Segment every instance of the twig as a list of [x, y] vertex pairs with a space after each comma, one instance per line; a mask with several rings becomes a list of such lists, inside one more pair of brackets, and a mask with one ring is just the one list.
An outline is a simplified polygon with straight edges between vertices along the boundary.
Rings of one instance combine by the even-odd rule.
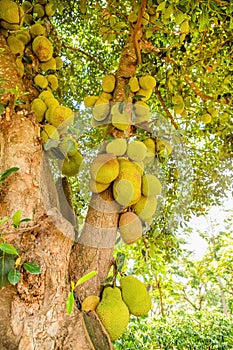
[[178, 129], [178, 125], [177, 124], [174, 120], [170, 112], [165, 104], [165, 103], [161, 94], [160, 91], [159, 91], [157, 86], [155, 86], [154, 90], [162, 106], [168, 117], [171, 121], [172, 125], [176, 128], [174, 129]]
[[107, 71], [107, 68], [95, 57], [89, 53], [88, 53], [83, 50], [79, 48], [75, 48], [68, 45], [63, 42], [63, 46], [69, 50], [73, 51], [74, 52], [78, 52], [88, 57], [98, 65], [102, 68], [103, 71]]

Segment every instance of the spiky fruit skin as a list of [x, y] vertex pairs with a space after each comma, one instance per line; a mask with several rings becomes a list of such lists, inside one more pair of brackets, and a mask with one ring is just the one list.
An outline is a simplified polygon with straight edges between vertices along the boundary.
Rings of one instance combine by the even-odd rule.
[[106, 190], [110, 185], [110, 183], [106, 184], [101, 183], [94, 181], [96, 180], [90, 179], [89, 182], [89, 187], [91, 191], [91, 192], [96, 193], [100, 193]]
[[131, 123], [130, 119], [130, 115], [126, 112], [121, 113], [112, 115], [112, 125], [118, 129], [123, 131], [128, 129]]
[[43, 72], [47, 72], [49, 70], [54, 70], [54, 72], [57, 68], [56, 62], [55, 58], [52, 57], [52, 58], [45, 62], [41, 62], [40, 65], [40, 67]]
[[52, 44], [46, 37], [42, 36], [38, 36], [33, 40], [32, 45], [32, 49], [34, 53], [39, 59], [40, 61], [45, 62], [51, 59], [53, 54], [53, 46]]
[[103, 91], [107, 93], [110, 93], [114, 90], [115, 86], [116, 79], [115, 78], [113, 75], [107, 75], [109, 76], [105, 76], [102, 80], [102, 87]]
[[149, 100], [149, 97], [150, 99], [152, 93], [152, 89], [142, 89], [142, 88], [138, 91], [138, 95], [144, 96], [140, 99], [143, 101], [145, 101]]
[[78, 149], [78, 145], [76, 140], [71, 137], [68, 136], [63, 138], [59, 146], [59, 148], [64, 155], [65, 156], [70, 156], [68, 157], [75, 155]]
[[157, 202], [156, 197], [152, 196], [148, 197], [146, 197], [142, 195], [140, 199], [133, 207], [133, 208], [135, 212], [140, 218], [142, 220], [146, 222], [148, 218], [151, 218], [155, 212], [157, 206]]
[[201, 120], [204, 124], [207, 124], [211, 122], [212, 121], [212, 117], [211, 114], [207, 113], [206, 113], [202, 115]]
[[59, 85], [58, 82], [58, 78], [53, 74], [51, 74], [47, 76], [47, 81], [48, 79], [49, 86], [52, 90], [56, 90], [57, 89]]
[[45, 143], [50, 139], [58, 141], [60, 137], [58, 132], [56, 128], [53, 126], [49, 124], [45, 124], [44, 127], [43, 132], [42, 130], [41, 136], [43, 143]]
[[120, 288], [114, 287], [116, 288], [106, 287], [103, 292], [102, 298], [96, 309], [96, 312], [106, 330], [109, 334], [111, 341], [113, 341], [120, 337], [125, 331], [127, 327], [129, 320], [129, 311], [126, 305], [122, 300]]
[[136, 92], [140, 89], [139, 82], [137, 78], [138, 77], [131, 77], [129, 81], [129, 85], [132, 92]]
[[33, 7], [33, 14], [36, 15], [40, 18], [42, 18], [45, 14], [44, 7], [40, 4], [35, 4]]
[[47, 109], [47, 107], [46, 105], [41, 99], [37, 98], [33, 100], [31, 106], [31, 110], [35, 112], [36, 118], [38, 122], [42, 122], [44, 119], [45, 113]]
[[45, 27], [38, 23], [36, 23], [32, 25], [30, 29], [30, 33], [33, 39], [34, 38], [39, 35], [44, 36], [46, 32], [45, 31]]
[[128, 157], [133, 160], [136, 161], [141, 161], [144, 159], [146, 155], [147, 149], [144, 143], [140, 141], [136, 140], [128, 144], [127, 153]]
[[52, 112], [50, 118], [49, 117], [49, 122], [56, 127], [62, 128], [72, 124], [74, 119], [74, 117], [73, 113], [71, 109], [64, 106], [58, 105], [60, 106], [56, 106]]
[[[0, 3], [1, 12], [0, 15], [0, 19], [9, 24], [16, 24], [14, 25], [20, 24], [21, 18], [22, 14], [23, 16], [22, 8], [20, 12], [20, 8], [14, 1], [8, 0], [1, 0]], [[1, 23], [5, 29], [4, 24], [6, 23]]]
[[151, 299], [149, 294], [146, 289], [145, 285], [139, 280], [133, 276], [125, 276], [120, 279], [121, 290], [122, 294], [122, 298], [125, 303], [127, 306], [131, 314], [137, 316], [146, 316], [151, 308]]
[[54, 16], [56, 10], [55, 5], [54, 3], [47, 3], [45, 6], [45, 12], [48, 17], [50, 17]]
[[40, 74], [37, 74], [34, 79], [34, 83], [38, 86], [43, 89], [46, 89], [48, 85], [48, 81], [46, 77]]
[[12, 35], [7, 38], [7, 44], [14, 55], [15, 54], [19, 54], [21, 56], [23, 55], [25, 46], [24, 46], [23, 42], [16, 37]]
[[93, 116], [96, 121], [102, 121], [108, 116], [109, 110], [109, 101], [105, 99], [99, 97], [95, 104], [93, 110]]
[[85, 96], [84, 99], [84, 101], [83, 101], [86, 108], [93, 107], [98, 99], [98, 96]]
[[94, 295], [91, 295], [87, 297], [83, 300], [82, 305], [82, 311], [86, 311], [87, 312], [93, 310], [95, 310], [100, 301], [100, 298], [98, 296]]
[[56, 68], [57, 70], [61, 69], [63, 65], [63, 63], [62, 59], [58, 56], [56, 58], [55, 56]]
[[142, 178], [142, 194], [147, 197], [150, 196], [155, 196], [161, 194], [162, 186], [158, 178], [155, 176], [151, 174], [144, 174]]
[[140, 199], [141, 195], [141, 175], [136, 166], [132, 162], [125, 158], [119, 158], [118, 160], [120, 165], [118, 177], [115, 180], [113, 184], [113, 195], [115, 200], [121, 205], [125, 207], [129, 206], [136, 203]]
[[79, 151], [75, 151], [77, 152], [73, 156], [67, 157], [66, 157], [62, 163], [62, 168], [61, 166], [62, 172], [62, 174], [69, 177], [72, 176], [74, 176], [78, 174], [83, 158]]
[[91, 177], [97, 182], [105, 184], [109, 184], [110, 183], [116, 179], [119, 173], [119, 163], [115, 156], [111, 154], [99, 154], [93, 161], [90, 167], [90, 169]]
[[108, 143], [106, 147], [106, 151], [107, 153], [111, 153], [115, 155], [116, 156], [123, 156], [125, 153], [127, 149], [127, 143], [125, 139], [123, 138], [117, 138]]
[[16, 37], [23, 42], [24, 45], [26, 45], [30, 42], [31, 38], [31, 36], [28, 30], [20, 30], [16, 33]]
[[121, 237], [126, 244], [131, 244], [137, 241], [142, 235], [142, 225], [141, 221], [137, 215], [135, 213], [131, 212], [127, 212], [122, 214], [121, 214], [119, 222], [119, 229], [121, 236]]
[[155, 78], [149, 75], [145, 75], [147, 76], [143, 76], [139, 78], [139, 83], [141, 88], [144, 89], [152, 89], [156, 86], [156, 82]]
[[134, 104], [135, 122], [138, 123], [144, 122], [149, 120], [150, 116], [150, 109], [148, 105], [143, 101], [138, 101]]

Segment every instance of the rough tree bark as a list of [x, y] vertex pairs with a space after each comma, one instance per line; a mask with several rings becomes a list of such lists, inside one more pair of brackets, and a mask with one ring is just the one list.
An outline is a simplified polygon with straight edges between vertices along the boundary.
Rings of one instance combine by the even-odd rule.
[[[0, 312], [1, 316], [0, 331], [0, 350], [31, 350], [80, 349], [84, 350], [93, 349], [87, 335], [83, 320], [83, 314], [76, 307], [71, 317], [66, 314], [65, 306], [71, 280], [76, 282], [78, 278], [90, 271], [94, 270], [98, 271], [98, 275], [78, 289], [78, 294], [81, 300], [86, 296], [92, 294], [100, 295], [103, 280], [107, 275], [112, 262], [112, 255], [116, 237], [119, 206], [114, 202], [110, 189], [99, 195], [93, 195], [90, 204], [84, 228], [78, 242], [74, 243], [75, 234], [73, 225], [61, 215], [56, 189], [40, 140], [40, 127], [26, 105], [15, 107], [15, 95], [7, 91], [18, 86], [20, 91], [25, 93], [25, 88], [19, 75], [15, 63], [15, 58], [9, 50], [2, 36], [0, 42], [2, 50], [0, 54], [0, 75], [5, 81], [2, 87], [5, 91], [0, 101], [8, 104], [0, 120], [0, 173], [12, 167], [18, 167], [19, 171], [7, 178], [0, 190], [0, 217], [6, 216], [11, 217], [16, 210], [22, 210], [22, 217], [31, 218], [30, 222], [24, 223], [19, 229], [13, 230], [7, 222], [3, 228], [6, 241], [17, 248], [23, 261], [29, 261], [40, 265], [42, 271], [41, 275], [33, 275], [22, 271], [21, 281], [15, 286], [8, 285], [0, 290]], [[129, 78], [134, 75], [138, 59], [135, 47], [135, 34], [133, 30], [122, 53], [119, 68], [116, 74], [117, 82], [114, 97], [115, 101], [121, 101], [125, 100], [124, 86], [128, 83]]]

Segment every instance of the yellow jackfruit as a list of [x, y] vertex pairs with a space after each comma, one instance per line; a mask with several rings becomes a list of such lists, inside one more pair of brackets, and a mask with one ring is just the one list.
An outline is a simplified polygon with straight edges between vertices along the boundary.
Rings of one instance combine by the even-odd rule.
[[141, 175], [143, 175], [144, 171], [144, 160], [142, 161], [134, 161], [132, 162]]
[[39, 94], [38, 98], [39, 97], [42, 101], [44, 101], [48, 98], [54, 98], [54, 96], [51, 91], [47, 90], [43, 91]]
[[135, 121], [138, 122], [144, 122], [149, 120], [150, 114], [150, 107], [143, 101], [137, 101], [134, 105]]
[[131, 77], [129, 81], [130, 90], [133, 92], [135, 92], [139, 90], [140, 89], [139, 82], [137, 77]]
[[135, 212], [140, 218], [141, 220], [146, 221], [147, 221], [147, 219], [152, 217], [156, 210], [157, 205], [157, 201], [155, 196], [146, 197], [142, 195], [138, 202], [133, 206], [133, 208]]
[[103, 92], [100, 94], [100, 98], [110, 101], [112, 99], [112, 95], [109, 93]]
[[205, 124], [207, 124], [211, 122], [212, 121], [212, 117], [211, 114], [207, 113], [203, 114], [201, 117], [201, 121]]
[[63, 161], [60, 162], [60, 166], [62, 171], [62, 174], [66, 176], [74, 176], [78, 173], [83, 160], [81, 153], [78, 151], [77, 150], [73, 156], [66, 157]]
[[142, 225], [141, 221], [137, 215], [135, 213], [131, 212], [127, 212], [120, 215], [119, 225], [119, 229], [121, 237], [126, 244], [131, 244], [137, 241], [142, 235]]
[[53, 54], [53, 46], [51, 42], [46, 37], [42, 36], [38, 36], [33, 40], [32, 45], [32, 49], [35, 54], [39, 59], [39, 60], [43, 62], [47, 61], [51, 59]]
[[140, 88], [137, 94], [144, 97], [141, 97], [141, 100], [143, 101], [147, 101], [151, 96], [153, 90], [151, 89], [144, 89]]
[[127, 130], [131, 124], [131, 121], [130, 114], [125, 111], [122, 112], [124, 113], [113, 114], [112, 117], [112, 125], [118, 129], [124, 131], [122, 130]]
[[24, 16], [24, 22], [25, 24], [30, 26], [31, 25], [35, 22], [34, 21], [32, 14], [29, 13], [28, 15], [27, 12]]
[[150, 18], [149, 14], [146, 12], [144, 12], [142, 19], [142, 25], [146, 26], [147, 25], [148, 25]]
[[100, 97], [96, 96], [85, 96], [84, 99], [84, 104], [86, 108], [93, 107], [98, 99]]
[[25, 47], [22, 41], [17, 38], [16, 36], [10, 35], [7, 39], [7, 44], [14, 55], [15, 54], [19, 54], [21, 56], [23, 55]]
[[145, 140], [142, 142], [146, 145], [147, 149], [146, 155], [144, 159], [143, 160], [144, 163], [147, 164], [153, 161], [155, 156], [155, 143], [153, 139], [151, 138], [149, 138]]
[[172, 97], [172, 101], [174, 105], [174, 112], [177, 114], [182, 114], [184, 112], [185, 106], [184, 101], [181, 95], [177, 94]]
[[43, 27], [40, 23], [36, 23], [32, 25], [30, 29], [30, 33], [33, 39], [34, 38], [37, 36], [45, 36], [46, 32], [45, 29], [44, 25]]
[[9, 0], [2, 0], [0, 1], [0, 5], [1, 13], [0, 11], [1, 26], [6, 29], [8, 29], [17, 30], [22, 22], [22, 21], [24, 14], [23, 10], [16, 2]]
[[145, 75], [147, 76], [143, 76], [139, 78], [139, 83], [141, 88], [146, 90], [149, 89], [153, 89], [156, 85], [156, 81], [154, 77], [149, 75]]
[[40, 67], [43, 72], [47, 72], [49, 70], [54, 70], [54, 72], [57, 68], [56, 61], [53, 57], [51, 59], [45, 62], [40, 62]]
[[109, 334], [111, 340], [114, 341], [124, 333], [127, 327], [129, 320], [129, 311], [126, 305], [122, 300], [121, 292], [119, 288], [115, 287], [116, 288], [107, 287], [103, 290], [102, 298], [96, 309], [96, 312], [106, 330]]
[[59, 85], [58, 82], [58, 78], [53, 74], [51, 74], [47, 76], [47, 78], [49, 85], [52, 90], [56, 90], [57, 89]]
[[109, 184], [110, 183], [116, 179], [119, 173], [119, 163], [117, 159], [114, 155], [105, 153], [104, 154], [100, 154], [95, 158], [91, 164], [90, 169], [91, 177], [97, 182], [105, 184]]
[[172, 151], [173, 148], [171, 144], [168, 140], [164, 139], [158, 139], [157, 142], [157, 149], [161, 155], [170, 155]]
[[40, 88], [45, 89], [46, 89], [48, 85], [48, 81], [46, 77], [40, 74], [37, 74], [34, 79], [34, 83], [40, 87]]
[[83, 300], [81, 307], [82, 307], [82, 311], [86, 311], [87, 312], [93, 310], [95, 310], [100, 301], [100, 298], [98, 296], [94, 295], [91, 295], [87, 297]]
[[103, 76], [102, 83], [102, 88], [104, 92], [110, 93], [114, 90], [115, 86], [116, 79], [115, 78], [113, 75], [109, 75], [104, 77]]
[[20, 30], [15, 34], [17, 38], [18, 39], [22, 41], [24, 45], [26, 45], [30, 42], [31, 38], [31, 36], [28, 30]]
[[161, 194], [162, 186], [158, 178], [155, 176], [151, 174], [144, 174], [142, 178], [142, 194], [147, 197], [150, 196], [155, 196]]
[[59, 101], [53, 97], [48, 97], [44, 99], [44, 101], [48, 108], [52, 107], [50, 106], [56, 107], [54, 106], [59, 106]]
[[76, 140], [69, 136], [62, 138], [60, 145], [59, 144], [59, 148], [64, 155], [69, 157], [75, 155], [78, 149], [78, 144]]
[[147, 150], [147, 148], [143, 142], [136, 140], [134, 140], [128, 144], [127, 153], [128, 157], [132, 160], [137, 161], [141, 161], [145, 158]]
[[133, 276], [125, 276], [120, 279], [120, 283], [122, 295], [123, 300], [127, 306], [131, 314], [137, 316], [143, 316], [147, 315], [151, 308], [151, 299], [149, 294], [144, 283], [143, 283], [135, 277]]
[[116, 201], [121, 205], [125, 207], [137, 203], [141, 196], [141, 175], [134, 163], [125, 158], [118, 158], [119, 166], [119, 175], [115, 180], [113, 184], [113, 195]]
[[61, 57], [57, 56], [56, 58], [55, 56], [56, 68], [57, 70], [61, 69], [63, 65], [63, 61], [62, 61]]
[[21, 6], [22, 6], [23, 11], [26, 13], [28, 13], [32, 11], [33, 7], [32, 3], [28, 1], [24, 1]]
[[105, 119], [108, 115], [109, 111], [109, 101], [105, 99], [99, 98], [98, 98], [94, 106], [93, 111], [93, 116], [97, 121], [101, 121]]
[[58, 132], [56, 128], [52, 125], [48, 124], [45, 124], [43, 128], [43, 131], [41, 132], [41, 136], [43, 143], [46, 143], [49, 139], [56, 140], [58, 141], [60, 137]]
[[56, 5], [53, 3], [47, 3], [45, 6], [45, 12], [48, 17], [50, 17], [54, 16], [56, 9]]
[[35, 4], [33, 7], [33, 13], [34, 17], [35, 15], [40, 18], [42, 18], [45, 14], [44, 8], [41, 4], [37, 3], [39, 4]]
[[106, 151], [107, 153], [111, 153], [115, 155], [116, 156], [120, 156], [124, 155], [127, 149], [127, 143], [125, 139], [123, 138], [117, 138], [108, 143], [106, 147]]
[[44, 120], [45, 113], [47, 109], [47, 107], [45, 103], [39, 98], [36, 98], [32, 101], [31, 106], [31, 110], [35, 113], [37, 121], [40, 123]]
[[94, 181], [96, 180], [90, 179], [89, 182], [89, 189], [94, 193], [100, 193], [106, 190], [110, 185], [110, 183], [105, 184]]
[[64, 128], [72, 124], [74, 120], [74, 115], [72, 110], [71, 109], [64, 106], [59, 105], [54, 108], [50, 116], [48, 116], [49, 120], [50, 123], [56, 127], [63, 128]]

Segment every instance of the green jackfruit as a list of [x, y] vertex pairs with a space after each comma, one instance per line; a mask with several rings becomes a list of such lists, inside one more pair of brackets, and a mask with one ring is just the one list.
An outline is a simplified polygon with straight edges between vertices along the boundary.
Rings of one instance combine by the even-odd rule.
[[71, 109], [64, 106], [59, 105], [54, 108], [50, 116], [49, 117], [49, 122], [56, 127], [63, 128], [64, 128], [72, 124], [74, 120], [74, 115], [72, 110]]
[[124, 131], [122, 130], [127, 130], [131, 124], [131, 119], [130, 114], [125, 111], [121, 112], [123, 113], [117, 112], [119, 113], [114, 113], [113, 110], [116, 105], [114, 105], [111, 112], [112, 112], [112, 125], [118, 129]]
[[78, 144], [76, 140], [69, 136], [67, 136], [62, 139], [60, 145], [59, 143], [59, 148], [64, 155], [69, 157], [75, 155], [78, 149]]
[[47, 76], [47, 81], [48, 79], [49, 86], [52, 90], [56, 90], [57, 89], [59, 85], [58, 82], [58, 78], [53, 74], [51, 74]]
[[51, 91], [47, 90], [43, 91], [39, 94], [38, 98], [39, 97], [42, 101], [44, 101], [48, 98], [54, 98], [54, 96]]
[[109, 101], [105, 99], [99, 98], [98, 98], [94, 106], [93, 111], [93, 117], [94, 117], [96, 121], [102, 121], [108, 116], [109, 110]]
[[177, 94], [172, 97], [172, 101], [174, 105], [174, 112], [177, 114], [182, 114], [184, 112], [185, 106], [184, 101], [181, 95]]
[[168, 140], [164, 139], [158, 139], [157, 142], [157, 150], [159, 151], [160, 155], [164, 155], [166, 156], [171, 154], [173, 148], [171, 144]]
[[151, 89], [144, 89], [140, 88], [137, 94], [144, 97], [141, 97], [141, 100], [143, 101], [147, 101], [151, 96], [153, 90]]
[[78, 151], [76, 151], [74, 155], [67, 157], [61, 162], [62, 167], [61, 165], [62, 174], [66, 176], [74, 176], [78, 174], [79, 170], [83, 160], [81, 153]]
[[27, 14], [27, 12], [24, 16], [24, 22], [25, 24], [31, 26], [29, 25], [33, 25], [34, 21], [32, 14]]
[[135, 92], [139, 90], [140, 89], [139, 82], [137, 77], [131, 77], [129, 81], [130, 90], [133, 92]]
[[141, 220], [146, 221], [147, 221], [147, 219], [152, 217], [156, 210], [157, 205], [157, 201], [155, 196], [146, 197], [142, 195], [138, 202], [133, 206], [133, 209], [138, 216], [139, 216]]
[[45, 28], [45, 27], [38, 23], [36, 23], [32, 25], [30, 29], [30, 33], [33, 39], [34, 38], [37, 36], [45, 36], [46, 33]]
[[44, 101], [48, 108], [50, 108], [52, 106], [54, 107], [59, 106], [59, 101], [53, 97], [47, 97], [49, 98], [45, 98]]
[[96, 96], [85, 96], [84, 99], [84, 104], [86, 108], [93, 107], [98, 99], [100, 97]]
[[144, 122], [149, 120], [150, 114], [150, 107], [143, 101], [138, 101], [134, 104], [135, 122]]
[[142, 235], [142, 225], [141, 221], [137, 215], [135, 213], [131, 212], [127, 212], [120, 215], [119, 226], [118, 224], [121, 237], [126, 244], [131, 244], [137, 241]]
[[141, 175], [143, 175], [144, 171], [144, 160], [142, 161], [134, 161], [132, 162]]
[[105, 153], [106, 154], [100, 154], [95, 158], [91, 164], [90, 169], [91, 177], [97, 182], [105, 184], [109, 184], [110, 183], [116, 179], [119, 173], [119, 163], [115, 156], [114, 155]]
[[21, 56], [23, 55], [25, 47], [22, 41], [17, 38], [16, 36], [10, 35], [7, 39], [7, 44], [14, 55], [15, 54], [19, 54]]
[[142, 194], [147, 197], [150, 196], [155, 196], [161, 194], [162, 186], [158, 178], [155, 176], [151, 174], [144, 174], [142, 178]]
[[45, 103], [39, 98], [37, 98], [33, 100], [31, 104], [31, 110], [35, 113], [37, 121], [40, 123], [44, 120], [45, 113], [47, 109], [47, 107]]
[[106, 330], [109, 334], [111, 340], [114, 341], [124, 333], [127, 327], [129, 320], [129, 310], [125, 304], [122, 300], [121, 293], [120, 289], [116, 287], [114, 288], [109, 287], [105, 287], [104, 292], [103, 290], [102, 298], [96, 309], [96, 312]]
[[125, 276], [120, 279], [120, 283], [122, 295], [123, 300], [127, 306], [131, 314], [137, 316], [143, 316], [147, 315], [151, 308], [151, 299], [149, 294], [147, 291], [145, 284], [143, 283], [135, 277], [133, 276]]
[[149, 138], [147, 139], [142, 142], [146, 145], [147, 149], [146, 155], [144, 159], [143, 160], [144, 163], [147, 164], [151, 163], [154, 159], [155, 155], [155, 143], [153, 139], [151, 138]]
[[34, 83], [38, 86], [43, 89], [46, 89], [48, 85], [48, 81], [46, 77], [40, 74], [37, 74], [34, 79]]
[[32, 11], [33, 7], [32, 3], [28, 1], [24, 1], [21, 6], [22, 6], [23, 11], [26, 13], [30, 13]]
[[45, 12], [48, 17], [50, 17], [54, 16], [54, 15], [56, 11], [56, 5], [53, 3], [47, 3], [45, 6]]
[[50, 139], [58, 141], [60, 137], [58, 132], [56, 128], [52, 125], [48, 124], [45, 124], [43, 128], [43, 131], [41, 132], [41, 136], [43, 143], [45, 143]]
[[119, 175], [115, 180], [113, 184], [113, 195], [116, 201], [121, 205], [125, 207], [129, 206], [136, 203], [140, 199], [141, 195], [141, 175], [134, 163], [125, 158], [118, 158], [119, 166]]
[[110, 183], [105, 184], [94, 181], [96, 180], [90, 179], [89, 182], [89, 186], [90, 190], [94, 193], [100, 193], [106, 190], [110, 185]]
[[47, 71], [51, 70], [55, 71], [57, 69], [56, 66], [56, 62], [54, 58], [52, 57], [51, 59], [45, 62], [40, 62], [40, 67], [43, 72], [47, 72]]
[[201, 117], [201, 121], [205, 124], [207, 124], [211, 122], [212, 121], [212, 117], [211, 114], [207, 113], [203, 114]]
[[105, 76], [102, 80], [102, 87], [103, 91], [109, 93], [113, 92], [114, 88], [115, 88], [115, 84], [116, 80], [114, 76], [112, 75], [107, 75], [109, 76]]
[[141, 88], [146, 90], [148, 89], [152, 89], [156, 86], [156, 82], [155, 78], [149, 75], [145, 75], [147, 76], [143, 76], [139, 78], [139, 83]]
[[134, 140], [128, 144], [127, 153], [128, 157], [132, 160], [137, 161], [141, 161], [145, 158], [147, 150], [147, 149], [146, 145], [142, 142], [137, 140]]
[[109, 93], [103, 92], [100, 94], [100, 98], [110, 101], [112, 99], [112, 95]]
[[31, 38], [31, 36], [28, 30], [20, 30], [15, 34], [16, 36], [16, 38], [22, 41], [24, 45], [26, 45], [30, 42]]
[[[1, 11], [0, 13], [1, 25], [6, 29], [10, 29], [15, 30], [13, 29], [18, 29], [24, 15], [23, 9], [15, 2], [10, 0], [1, 0], [0, 3], [0, 7]], [[7, 24], [11, 24], [16, 25], [16, 28], [6, 28]]]
[[33, 40], [32, 45], [32, 49], [35, 54], [39, 59], [40, 61], [45, 62], [51, 59], [53, 54], [53, 46], [51, 42], [46, 37], [42, 36], [38, 36]]
[[142, 21], [142, 25], [146, 26], [147, 25], [148, 25], [150, 18], [149, 14], [146, 12], [143, 13]]
[[61, 69], [63, 65], [63, 61], [62, 61], [61, 57], [57, 56], [55, 58], [56, 65], [56, 69], [58, 70]]
[[108, 143], [106, 147], [106, 151], [107, 153], [111, 153], [115, 155], [116, 156], [120, 156], [124, 155], [127, 149], [127, 143], [125, 139], [123, 138], [117, 138]]
[[39, 4], [35, 4], [33, 7], [33, 15], [38, 17], [41, 18], [45, 15], [44, 7], [40, 4], [38, 3]]

